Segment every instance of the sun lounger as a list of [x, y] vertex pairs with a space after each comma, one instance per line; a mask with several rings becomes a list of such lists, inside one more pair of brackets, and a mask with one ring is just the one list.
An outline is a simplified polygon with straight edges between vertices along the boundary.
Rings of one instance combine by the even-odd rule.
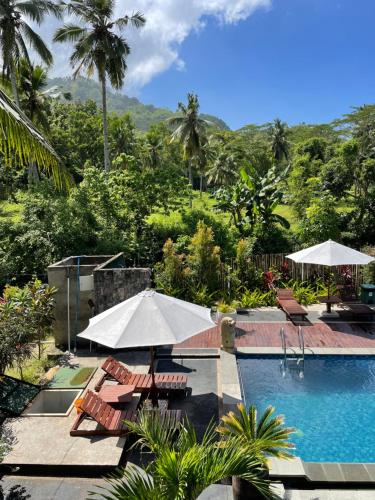
[[303, 321], [306, 320], [308, 313], [305, 308], [304, 308], [297, 302], [293, 296], [293, 291], [290, 289], [278, 289], [277, 292], [277, 299], [278, 305], [285, 313], [287, 317], [291, 320], [295, 320], [299, 319]]
[[[94, 392], [88, 390], [79, 407], [80, 412], [77, 417], [70, 431], [70, 436], [95, 436], [99, 435], [106, 436], [123, 436], [131, 431], [124, 422], [125, 419], [131, 421], [136, 421], [137, 417], [137, 411], [133, 409], [116, 409], [104, 401]], [[176, 428], [181, 420], [182, 414], [181, 410], [162, 410], [160, 413], [164, 424], [171, 428]], [[95, 421], [99, 425], [94, 429], [84, 429], [80, 428], [85, 420]]]
[[[102, 370], [105, 372], [94, 389], [99, 391], [105, 380], [114, 380], [123, 385], [131, 385], [135, 387], [134, 392], [141, 392], [150, 391], [152, 384], [152, 378], [151, 374], [145, 374], [133, 373], [117, 360], [110, 356], [106, 360], [102, 366]], [[155, 374], [155, 383], [158, 391], [185, 390], [187, 385], [187, 376], [182, 374], [159, 374]]]

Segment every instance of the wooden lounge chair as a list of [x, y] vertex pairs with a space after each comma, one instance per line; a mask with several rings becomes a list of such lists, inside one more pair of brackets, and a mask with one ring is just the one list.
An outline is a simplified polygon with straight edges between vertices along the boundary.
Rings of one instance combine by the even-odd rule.
[[[123, 385], [130, 385], [135, 386], [134, 392], [143, 392], [151, 390], [152, 378], [151, 374], [143, 374], [133, 373], [117, 360], [110, 356], [106, 359], [101, 368], [105, 372], [97, 384], [94, 390], [99, 391], [105, 380], [114, 380]], [[160, 374], [155, 374], [155, 383], [158, 391], [186, 390], [187, 382], [187, 376], [182, 374]]]
[[[88, 390], [80, 405], [80, 411], [70, 431], [70, 436], [123, 436], [130, 432], [124, 421], [125, 419], [131, 421], [136, 421], [137, 417], [137, 411], [133, 409], [118, 409], [114, 408], [109, 404], [104, 401], [94, 392]], [[163, 424], [171, 428], [176, 428], [181, 420], [182, 416], [181, 410], [163, 410], [160, 411]], [[99, 426], [94, 429], [79, 429], [85, 420], [95, 421]]]
[[287, 319], [288, 317], [291, 321], [299, 319], [303, 321], [306, 320], [308, 313], [295, 299], [293, 295], [293, 290], [289, 289], [277, 289], [277, 300], [278, 306], [285, 312]]

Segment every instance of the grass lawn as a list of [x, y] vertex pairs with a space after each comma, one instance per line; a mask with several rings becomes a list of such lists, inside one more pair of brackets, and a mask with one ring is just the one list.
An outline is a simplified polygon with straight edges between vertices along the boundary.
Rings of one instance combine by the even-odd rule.
[[[193, 196], [193, 210], [201, 210], [221, 221], [229, 223], [230, 215], [226, 213], [217, 212], [215, 209], [215, 201], [208, 192], [203, 192], [201, 197], [199, 191], [194, 191]], [[153, 223], [162, 226], [164, 225], [169, 227], [178, 226], [181, 224], [182, 219], [181, 212], [190, 212], [188, 197], [182, 201], [184, 201], [183, 207], [178, 211], [174, 211], [169, 214], [167, 214], [161, 211], [155, 212], [148, 218], [148, 221], [151, 225]], [[290, 222], [292, 231], [296, 230], [298, 224], [297, 219], [291, 207], [287, 205], [279, 205], [274, 212], [286, 218]]]
[[47, 358], [47, 353], [50, 347], [50, 344], [42, 344], [42, 350], [41, 359], [38, 359], [38, 350], [36, 346], [33, 352], [33, 356], [24, 363], [22, 365], [22, 377], [21, 374], [21, 370], [17, 367], [11, 368], [6, 370], [5, 374], [13, 377], [21, 379], [27, 382], [35, 384], [39, 384], [41, 380], [44, 376], [46, 371], [47, 370], [56, 364], [56, 362]]
[[21, 218], [23, 210], [23, 205], [18, 203], [11, 202], [4, 200], [0, 200], [0, 221], [5, 221], [9, 220], [12, 222], [18, 222]]

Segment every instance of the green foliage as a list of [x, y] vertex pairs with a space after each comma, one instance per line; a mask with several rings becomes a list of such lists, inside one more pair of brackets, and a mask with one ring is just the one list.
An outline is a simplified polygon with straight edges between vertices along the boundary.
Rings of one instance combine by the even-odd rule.
[[294, 457], [287, 450], [294, 449], [294, 445], [290, 442], [291, 435], [296, 432], [294, 428], [288, 428], [284, 426], [284, 416], [274, 416], [275, 408], [270, 406], [266, 409], [263, 415], [258, 418], [257, 410], [255, 406], [249, 406], [248, 412], [242, 403], [237, 405], [238, 413], [230, 412], [221, 418], [222, 423], [218, 430], [221, 434], [227, 438], [239, 438], [245, 443], [253, 447], [260, 460], [266, 463], [267, 457], [273, 457], [285, 459], [290, 459]]
[[320, 243], [329, 239], [335, 240], [340, 239], [340, 215], [336, 212], [334, 204], [334, 198], [330, 195], [326, 193], [322, 193], [320, 198], [317, 198], [313, 200], [311, 205], [307, 209], [304, 217], [300, 225], [300, 236], [305, 245], [308, 246]]
[[276, 296], [275, 292], [271, 290], [266, 292], [262, 290], [258, 289], [251, 290], [245, 289], [239, 298], [239, 303], [242, 308], [249, 308], [249, 309], [261, 307], [276, 306]]
[[189, 266], [191, 279], [195, 286], [199, 286], [206, 285], [209, 291], [214, 291], [219, 287], [220, 271], [220, 248], [214, 244], [214, 235], [213, 230], [202, 221], [197, 223], [197, 230], [191, 240], [189, 247], [189, 253], [187, 257], [187, 262]]
[[41, 343], [48, 335], [52, 333], [52, 325], [54, 318], [54, 310], [55, 304], [54, 299], [57, 289], [48, 286], [44, 284], [38, 279], [34, 279], [22, 288], [15, 286], [6, 286], [4, 291], [2, 308], [2, 314], [11, 316], [13, 315], [20, 316], [27, 320], [29, 335], [31, 340], [37, 342], [38, 348], [38, 359], [41, 359]]
[[[154, 126], [164, 122], [174, 114], [171, 110], [144, 104], [135, 97], [129, 97], [122, 93], [112, 91], [107, 89], [107, 104], [109, 113], [116, 113], [119, 115], [129, 114], [137, 130], [145, 132]], [[99, 106], [101, 106], [102, 99], [100, 86], [98, 82], [82, 77], [72, 78], [67, 77], [63, 78], [54, 78], [48, 80], [49, 86], [56, 86], [62, 89], [62, 91], [71, 94], [72, 100], [75, 104], [84, 103], [87, 101], [93, 101]], [[218, 129], [229, 130], [228, 125], [222, 120], [214, 116], [202, 114], [201, 117], [213, 123]]]
[[[313, 283], [309, 282], [303, 282], [291, 280], [287, 282], [279, 284], [283, 288], [289, 288], [293, 290], [293, 295], [298, 302], [303, 305], [310, 305], [314, 304], [319, 303], [318, 298], [320, 296], [327, 296], [327, 287], [325, 282], [321, 279], [316, 279]], [[330, 294], [333, 295], [336, 293], [336, 287], [331, 285], [330, 290]]]
[[166, 294], [174, 296], [184, 296], [188, 287], [189, 271], [184, 261], [184, 255], [180, 255], [176, 252], [174, 242], [169, 238], [164, 245], [163, 250], [163, 260], [155, 266], [156, 275], [155, 277], [157, 286], [163, 288]]
[[228, 303], [222, 300], [217, 303], [217, 311], [223, 314], [236, 312], [236, 308], [237, 304], [235, 303]]
[[124, 500], [136, 499], [149, 500], [157, 498], [165, 500], [195, 500], [209, 486], [225, 478], [236, 476], [245, 479], [266, 498], [272, 497], [269, 481], [261, 477], [265, 467], [259, 456], [258, 447], [262, 439], [257, 439], [258, 444], [246, 442], [239, 437], [232, 436], [227, 439], [218, 439], [218, 434], [213, 425], [209, 426], [200, 442], [198, 440], [195, 430], [188, 420], [179, 426], [178, 433], [170, 431], [162, 422], [158, 412], [142, 411], [137, 423], [126, 421], [131, 430], [139, 437], [136, 445], [144, 452], [152, 452], [152, 459], [145, 470], [133, 467], [124, 469], [121, 474], [108, 480], [108, 487], [101, 493], [92, 495], [97, 498]]

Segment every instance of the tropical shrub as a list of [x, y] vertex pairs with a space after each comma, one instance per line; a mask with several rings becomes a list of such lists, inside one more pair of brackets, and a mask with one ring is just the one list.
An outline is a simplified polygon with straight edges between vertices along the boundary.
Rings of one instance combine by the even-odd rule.
[[284, 416], [274, 416], [275, 408], [270, 405], [259, 419], [256, 406], [250, 406], [248, 412], [242, 403], [237, 405], [238, 413], [230, 412], [221, 418], [222, 423], [218, 428], [218, 432], [227, 438], [239, 438], [245, 443], [253, 446], [256, 451], [258, 457], [265, 465], [269, 456], [285, 459], [293, 458], [294, 457], [288, 452], [296, 447], [290, 442], [290, 437], [295, 432], [295, 428], [288, 428], [284, 426]]
[[246, 308], [254, 308], [272, 306], [276, 306], [276, 295], [274, 291], [270, 290], [265, 292], [259, 289], [251, 290], [246, 289], [239, 298], [239, 303], [241, 307]]
[[129, 466], [114, 477], [107, 480], [108, 486], [102, 493], [91, 494], [96, 498], [119, 500], [153, 500], [157, 498], [165, 500], [195, 500], [209, 486], [225, 478], [236, 476], [247, 480], [263, 498], [273, 498], [268, 478], [261, 477], [265, 466], [258, 450], [272, 445], [265, 434], [252, 442], [244, 440], [241, 436], [225, 436], [221, 439], [213, 424], [209, 426], [199, 442], [193, 425], [187, 420], [180, 425], [177, 433], [163, 425], [158, 412], [142, 411], [137, 422], [125, 422], [138, 438], [136, 444], [141, 450], [152, 454], [152, 459], [145, 469]]
[[220, 248], [214, 244], [214, 233], [211, 227], [207, 226], [202, 220], [197, 225], [197, 230], [193, 237], [189, 246], [189, 253], [187, 256], [187, 261], [190, 271], [192, 282], [195, 285], [206, 285], [210, 292], [216, 291], [219, 287], [220, 279]]

